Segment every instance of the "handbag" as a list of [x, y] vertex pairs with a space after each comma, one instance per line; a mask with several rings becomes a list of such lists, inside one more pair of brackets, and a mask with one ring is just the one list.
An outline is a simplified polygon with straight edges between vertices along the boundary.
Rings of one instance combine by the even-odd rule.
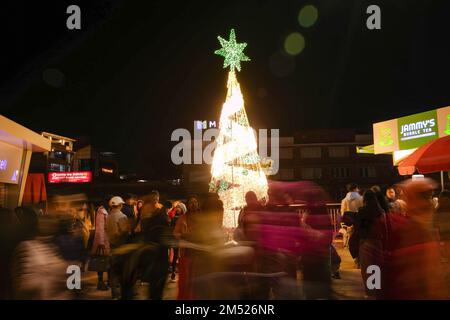
[[88, 265], [88, 271], [102, 272], [106, 272], [110, 269], [111, 263], [111, 257], [104, 254], [104, 249], [100, 248], [98, 248], [96, 254], [93, 256], [91, 258]]

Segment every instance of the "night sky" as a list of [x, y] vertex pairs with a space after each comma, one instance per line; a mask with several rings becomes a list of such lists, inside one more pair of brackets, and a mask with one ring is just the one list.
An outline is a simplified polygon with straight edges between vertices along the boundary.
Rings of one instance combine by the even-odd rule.
[[[48, 0], [32, 1], [2, 1], [1, 7], [0, 112], [4, 115], [37, 132], [46, 131], [70, 137], [89, 136], [97, 146], [120, 154], [121, 171], [145, 173], [155, 178], [170, 177], [174, 172], [170, 165], [171, 133], [176, 128], [192, 129], [194, 120], [217, 120], [225, 97], [227, 70], [222, 69], [223, 59], [212, 52], [219, 48], [218, 35], [228, 39], [229, 28], [235, 28], [238, 42], [248, 42], [245, 52], [253, 61], [242, 63], [242, 70], [238, 76], [244, 95], [250, 123], [255, 128], [279, 128], [285, 134], [297, 129], [353, 128], [359, 132], [371, 133], [371, 124], [375, 122], [450, 105], [450, 10], [443, 0], [396, 0], [374, 1], [356, 0], [264, 1], [125, 1], [101, 0], [79, 1]], [[299, 55], [292, 57], [284, 53], [284, 41], [291, 32], [300, 32], [305, 40], [305, 48]], [[382, 12], [382, 30], [369, 31], [366, 27], [366, 8], [371, 4], [380, 5]], [[66, 7], [71, 4], [80, 5], [82, 12], [82, 30], [66, 29]], [[301, 7], [312, 3], [318, 10], [319, 18], [313, 26], [305, 28], [298, 23], [298, 15]]]

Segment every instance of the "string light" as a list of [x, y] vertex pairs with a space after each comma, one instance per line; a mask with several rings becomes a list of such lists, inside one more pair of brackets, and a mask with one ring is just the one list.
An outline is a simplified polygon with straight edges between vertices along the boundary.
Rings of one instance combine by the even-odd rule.
[[236, 228], [238, 216], [240, 209], [245, 206], [245, 194], [250, 191], [254, 192], [259, 200], [268, 199], [268, 188], [267, 179], [261, 167], [261, 161], [257, 151], [256, 138], [248, 120], [244, 105], [244, 99], [234, 69], [240, 70], [240, 61], [250, 61], [243, 53], [246, 44], [237, 44], [234, 31], [232, 28], [230, 35], [230, 42], [218, 37], [223, 48], [215, 52], [225, 57], [224, 67], [230, 66], [227, 85], [227, 95], [221, 113], [219, 125], [219, 135], [217, 139], [217, 146], [213, 158], [211, 171], [212, 177], [210, 184], [210, 192], [217, 192], [224, 205], [223, 227], [228, 228]]

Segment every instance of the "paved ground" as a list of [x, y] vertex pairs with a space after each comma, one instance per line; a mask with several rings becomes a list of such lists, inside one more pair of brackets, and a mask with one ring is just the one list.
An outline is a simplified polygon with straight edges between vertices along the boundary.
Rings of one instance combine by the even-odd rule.
[[[341, 279], [333, 280], [332, 287], [336, 298], [339, 299], [346, 300], [365, 299], [365, 294], [361, 277], [361, 273], [360, 269], [357, 269], [347, 249], [342, 248], [342, 241], [336, 240], [336, 246], [337, 250], [342, 259], [341, 268]], [[83, 283], [83, 299], [91, 299], [96, 300], [107, 299], [111, 299], [110, 291], [98, 291], [96, 287], [97, 275], [93, 272], [85, 272], [83, 275], [82, 285]], [[172, 282], [168, 278], [164, 294], [164, 300], [172, 300], [176, 299], [177, 291], [177, 282]], [[137, 299], [142, 300], [147, 298], [147, 284], [137, 284], [136, 288], [137, 294]]]

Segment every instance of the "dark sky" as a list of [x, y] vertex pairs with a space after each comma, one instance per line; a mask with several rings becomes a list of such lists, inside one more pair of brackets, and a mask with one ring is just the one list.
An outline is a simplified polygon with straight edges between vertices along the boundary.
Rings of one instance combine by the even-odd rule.
[[[248, 42], [245, 53], [253, 60], [242, 64], [243, 69], [238, 75], [244, 95], [250, 123], [256, 128], [281, 128], [283, 133], [298, 129], [353, 128], [360, 132], [371, 132], [371, 123], [439, 107], [450, 105], [450, 10], [443, 0], [395, 0], [373, 1], [358, 0], [272, 1], [266, 0], [230, 1], [125, 1], [101, 0], [79, 1], [48, 0], [32, 1], [14, 0], [1, 2], [0, 112], [4, 115], [36, 131], [47, 131], [71, 137], [90, 136], [95, 144], [120, 154], [122, 170], [145, 172], [155, 176], [170, 176], [170, 133], [177, 128], [192, 128], [195, 119], [218, 119], [225, 96], [227, 71], [222, 68], [223, 59], [213, 53], [219, 46], [217, 35], [228, 38], [230, 28], [235, 28], [238, 42]], [[291, 32], [299, 32], [305, 37], [305, 48], [298, 56], [290, 57], [283, 53], [284, 40]], [[82, 9], [82, 31], [71, 31], [66, 28], [66, 7], [77, 3]], [[311, 3], [319, 10], [319, 20], [310, 28], [301, 27], [297, 19], [300, 8]], [[366, 8], [372, 3], [382, 8], [382, 30], [370, 31], [366, 29]]]

